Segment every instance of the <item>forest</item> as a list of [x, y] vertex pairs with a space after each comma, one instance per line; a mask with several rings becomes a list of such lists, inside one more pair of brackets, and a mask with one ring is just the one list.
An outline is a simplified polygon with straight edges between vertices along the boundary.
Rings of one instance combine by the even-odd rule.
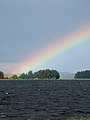
[[34, 72], [30, 71], [27, 73], [23, 73], [18, 76], [19, 75], [13, 75], [9, 78], [4, 77], [4, 74], [1, 70], [0, 73], [0, 79], [15, 79], [13, 80], [19, 79], [17, 80], [24, 79], [32, 79], [36, 80], [41, 79], [59, 79], [60, 77], [60, 75], [58, 71], [57, 70], [53, 70], [47, 69], [45, 70], [40, 70], [36, 72], [32, 73]]
[[32, 71], [29, 71], [27, 74], [23, 73], [19, 76], [19, 79], [59, 79], [60, 77], [60, 75], [58, 71], [55, 70], [51, 70], [48, 69], [44, 70], [40, 70], [36, 72], [32, 73]]
[[80, 71], [75, 74], [75, 78], [90, 78], [90, 70], [85, 70], [87, 71]]
[[[19, 75], [17, 75], [15, 74], [10, 77], [5, 77], [4, 73], [1, 71], [0, 72], [0, 79], [6, 79], [17, 80], [28, 79], [26, 80], [31, 79], [37, 80], [40, 79], [53, 79], [51, 80], [56, 79], [60, 79], [60, 74], [57, 70], [53, 70], [48, 69], [44, 70], [40, 70], [33, 73], [34, 72], [30, 71], [27, 73], [22, 73]], [[83, 71], [78, 71], [75, 75], [74, 79], [82, 79], [83, 78], [90, 79], [90, 70], [87, 70]]]

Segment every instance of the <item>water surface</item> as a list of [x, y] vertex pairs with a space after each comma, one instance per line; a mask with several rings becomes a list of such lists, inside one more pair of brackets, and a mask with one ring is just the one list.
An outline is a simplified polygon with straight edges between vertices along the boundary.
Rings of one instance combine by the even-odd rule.
[[90, 81], [86, 80], [77, 80], [79, 81], [67, 80], [32, 80], [10, 81], [6, 81], [2, 80], [1, 82], [0, 80], [0, 120], [46, 120], [49, 118], [52, 120], [56, 120], [54, 119], [61, 120], [66, 120], [66, 118], [74, 116], [88, 116], [86, 115], [90, 114]]

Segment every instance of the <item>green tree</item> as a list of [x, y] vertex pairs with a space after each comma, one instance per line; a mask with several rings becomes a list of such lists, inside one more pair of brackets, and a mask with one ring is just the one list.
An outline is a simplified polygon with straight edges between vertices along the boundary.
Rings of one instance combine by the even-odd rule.
[[33, 78], [33, 74], [32, 71], [29, 71], [26, 76], [28, 80], [29, 79], [32, 79]]
[[60, 76], [58, 71], [54, 70], [51, 70], [48, 69], [44, 70], [40, 70], [34, 73], [34, 78], [43, 79], [59, 79]]
[[4, 74], [1, 70], [0, 73], [0, 79], [4, 79]]
[[25, 73], [21, 73], [23, 74], [20, 74], [19, 79], [27, 79], [27, 75]]
[[10, 79], [11, 79], [15, 80], [19, 78], [18, 77], [17, 75], [13, 75]]
[[77, 72], [75, 75], [75, 78], [90, 78], [90, 70], [86, 70], [86, 71]]

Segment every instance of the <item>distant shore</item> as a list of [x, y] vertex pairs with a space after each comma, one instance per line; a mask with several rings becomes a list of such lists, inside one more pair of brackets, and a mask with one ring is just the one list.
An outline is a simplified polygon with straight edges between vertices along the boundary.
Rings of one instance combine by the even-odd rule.
[[65, 78], [61, 79], [0, 79], [1, 80], [8, 80], [6, 81], [11, 80], [12, 82], [12, 80], [16, 81], [20, 80], [18, 81], [23, 80], [28, 80], [26, 81], [31, 80], [37, 80], [35, 81], [39, 80], [43, 81], [44, 80], [51, 80], [49, 81], [53, 80], [57, 80], [55, 81], [62, 80], [90, 80], [90, 79], [86, 78], [85, 79], [83, 78], [78, 79], [77, 77], [77, 79], [71, 78], [70, 79], [68, 78], [63, 79]]

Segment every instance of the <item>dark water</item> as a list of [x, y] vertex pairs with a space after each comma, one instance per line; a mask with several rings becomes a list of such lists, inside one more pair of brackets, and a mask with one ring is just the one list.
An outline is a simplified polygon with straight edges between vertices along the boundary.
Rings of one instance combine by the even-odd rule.
[[0, 120], [48, 120], [49, 117], [50, 119], [51, 120], [56, 120], [54, 119], [61, 120], [65, 120], [69, 117], [76, 116], [88, 116], [86, 115], [90, 114], [90, 81], [86, 80], [81, 81], [58, 81], [50, 80], [44, 81], [40, 80], [34, 80], [30, 81], [26, 80], [27, 81], [0, 81]]

